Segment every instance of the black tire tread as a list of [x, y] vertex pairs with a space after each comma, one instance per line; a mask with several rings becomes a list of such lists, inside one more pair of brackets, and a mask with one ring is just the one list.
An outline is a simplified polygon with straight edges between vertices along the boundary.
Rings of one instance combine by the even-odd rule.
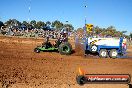
[[[60, 54], [65, 55], [70, 55], [72, 51], [72, 45], [68, 42], [63, 42], [65, 43], [61, 43], [59, 46], [58, 50]], [[68, 46], [70, 50], [68, 51], [70, 52], [63, 52], [62, 49], [64, 46]]]

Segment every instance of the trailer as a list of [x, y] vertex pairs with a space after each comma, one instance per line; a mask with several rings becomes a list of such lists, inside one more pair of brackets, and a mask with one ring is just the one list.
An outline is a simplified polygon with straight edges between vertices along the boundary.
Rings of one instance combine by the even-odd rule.
[[101, 58], [105, 58], [109, 57], [112, 58], [116, 58], [122, 56], [126, 54], [127, 47], [126, 43], [126, 39], [125, 39], [121, 37], [122, 38], [116, 39], [118, 38], [84, 38], [84, 42], [83, 45], [84, 43], [85, 55], [89, 54], [88, 53], [88, 52], [95, 53], [97, 53]]

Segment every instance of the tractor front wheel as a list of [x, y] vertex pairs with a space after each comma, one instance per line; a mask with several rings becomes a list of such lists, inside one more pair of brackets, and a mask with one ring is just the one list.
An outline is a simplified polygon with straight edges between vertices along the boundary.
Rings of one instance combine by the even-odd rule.
[[34, 52], [39, 53], [40, 53], [40, 51], [37, 47], [36, 49], [35, 47]]

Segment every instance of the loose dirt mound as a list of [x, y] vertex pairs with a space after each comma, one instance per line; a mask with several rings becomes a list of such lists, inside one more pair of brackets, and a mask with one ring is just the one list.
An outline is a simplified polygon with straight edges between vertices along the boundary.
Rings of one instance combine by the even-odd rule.
[[72, 55], [80, 56], [84, 56], [85, 53], [84, 46], [80, 44], [76, 44], [75, 47], [74, 51], [75, 49], [75, 53]]
[[[87, 84], [83, 86], [79, 86], [76, 82], [76, 76], [78, 73], [78, 68], [80, 67], [84, 69], [86, 73], [92, 74], [92, 73], [96, 74], [97, 73], [104, 74], [108, 73], [127, 74], [127, 73], [132, 75], [132, 69], [131, 71], [132, 65], [132, 60], [130, 59], [99, 59], [85, 58], [81, 56], [78, 53], [76, 57], [76, 53], [70, 56], [60, 55], [59, 53], [53, 52], [48, 52], [34, 53], [33, 50], [36, 46], [38, 44], [37, 41], [41, 42], [42, 40], [31, 39], [13, 38], [9, 40], [9, 39], [10, 38], [6, 37], [4, 38], [0, 38], [0, 83], [1, 87], [2, 85], [9, 88], [128, 88], [128, 86], [119, 84], [120, 85], [107, 84], [109, 85], [97, 84]], [[13, 42], [16, 40], [23, 41], [23, 42]], [[12, 42], [8, 42], [6, 41], [11, 41], [12, 39]], [[28, 43], [24, 42], [28, 41]], [[33, 42], [36, 41], [36, 43]], [[77, 48], [77, 49], [81, 50], [78, 48]]]

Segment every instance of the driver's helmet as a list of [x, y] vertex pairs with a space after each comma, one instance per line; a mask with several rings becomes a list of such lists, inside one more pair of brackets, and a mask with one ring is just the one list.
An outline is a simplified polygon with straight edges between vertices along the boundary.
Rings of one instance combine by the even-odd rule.
[[67, 31], [66, 30], [62, 30], [61, 33], [62, 35], [67, 34]]
[[64, 34], [66, 34], [68, 32], [64, 30]]

